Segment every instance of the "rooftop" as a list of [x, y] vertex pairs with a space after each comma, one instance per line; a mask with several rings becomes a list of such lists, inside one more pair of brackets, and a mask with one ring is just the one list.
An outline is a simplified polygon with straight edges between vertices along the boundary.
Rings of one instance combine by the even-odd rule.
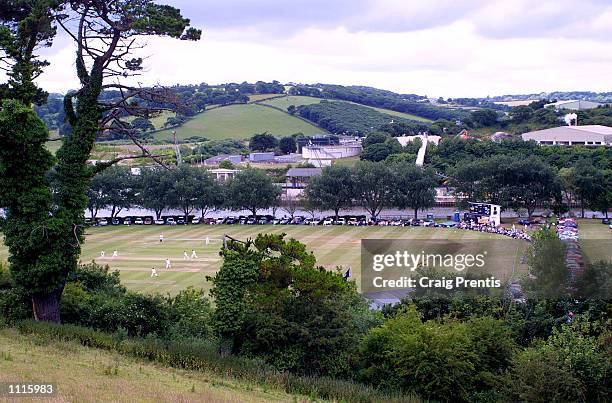
[[585, 126], [565, 126], [529, 132], [522, 135], [523, 140], [550, 141], [554, 141], [577, 142], [581, 141], [598, 142], [605, 142], [609, 144], [612, 142], [612, 127], [597, 125], [587, 125]]
[[290, 177], [310, 177], [320, 175], [322, 174], [322, 169], [320, 168], [290, 168], [285, 176]]

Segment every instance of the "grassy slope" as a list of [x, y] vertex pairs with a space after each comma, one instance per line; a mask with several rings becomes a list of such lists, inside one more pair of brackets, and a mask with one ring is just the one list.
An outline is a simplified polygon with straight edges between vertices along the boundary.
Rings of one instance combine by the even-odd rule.
[[[0, 382], [53, 382], [59, 391], [53, 398], [46, 401], [164, 402], [175, 401], [199, 401], [203, 402], [220, 401], [238, 402], [243, 401], [265, 402], [272, 401], [294, 401], [293, 397], [282, 392], [262, 390], [259, 386], [204, 372], [187, 371], [165, 367], [119, 355], [115, 353], [84, 347], [74, 342], [44, 341], [34, 336], [22, 335], [11, 329], [0, 330]], [[29, 399], [23, 398], [18, 401], [40, 401], [44, 399]]]
[[[124, 284], [131, 289], [144, 292], [175, 293], [189, 286], [207, 289], [209, 285], [204, 276], [215, 274], [221, 263], [219, 252], [222, 237], [224, 233], [238, 239], [254, 238], [258, 233], [284, 233], [306, 244], [315, 254], [318, 263], [330, 269], [340, 266], [353, 268], [355, 279], [359, 281], [361, 239], [430, 239], [467, 240], [500, 238], [488, 234], [450, 229], [387, 227], [348, 227], [270, 226], [213, 226], [202, 225], [173, 227], [144, 226], [92, 228], [88, 231], [87, 240], [83, 248], [82, 261], [87, 262], [93, 260], [119, 270]], [[500, 257], [500, 278], [511, 271], [517, 260], [515, 246], [524, 244], [504, 237], [503, 250], [492, 251]], [[194, 260], [183, 260], [183, 251], [190, 253], [194, 248], [200, 257]], [[150, 275], [153, 265], [158, 269], [159, 277], [151, 279]], [[172, 269], [167, 271], [164, 264], [166, 257], [172, 260]], [[5, 248], [0, 248], [0, 260], [6, 260], [7, 254]], [[114, 249], [118, 249], [119, 257], [114, 259], [110, 257]], [[159, 233], [164, 233], [165, 241], [161, 245], [159, 241]], [[106, 251], [106, 259], [99, 258], [101, 250]], [[206, 247], [204, 240], [208, 236], [212, 242]]]
[[[178, 138], [187, 138], [193, 136], [199, 136], [211, 139], [246, 139], [256, 133], [267, 132], [277, 136], [289, 135], [300, 132], [309, 135], [324, 132], [320, 128], [284, 113], [264, 106], [252, 104], [239, 104], [213, 109], [198, 115], [176, 130]], [[155, 139], [171, 139], [171, 130], [155, 133]]]
[[[265, 101], [263, 103], [278, 107], [284, 110], [291, 105], [299, 106], [303, 105], [307, 105], [321, 102], [320, 98], [309, 97], [305, 96], [287, 96], [289, 97], [278, 98]], [[368, 107], [369, 107], [382, 113], [403, 118], [425, 122], [431, 122], [431, 120], [414, 115], [390, 110], [362, 105]]]

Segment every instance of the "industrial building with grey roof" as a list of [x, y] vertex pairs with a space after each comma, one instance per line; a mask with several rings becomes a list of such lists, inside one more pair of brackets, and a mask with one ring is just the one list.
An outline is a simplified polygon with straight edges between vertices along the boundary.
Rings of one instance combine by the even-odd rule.
[[597, 125], [587, 125], [583, 126], [565, 126], [529, 132], [522, 135], [523, 140], [528, 141], [533, 140], [542, 145], [560, 145], [571, 146], [580, 145], [589, 147], [608, 146], [612, 146], [612, 127]]

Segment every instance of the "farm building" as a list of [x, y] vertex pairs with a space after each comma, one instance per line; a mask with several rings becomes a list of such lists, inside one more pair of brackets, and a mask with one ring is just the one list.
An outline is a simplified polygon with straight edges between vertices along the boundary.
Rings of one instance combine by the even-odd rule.
[[556, 110], [566, 109], [573, 110], [584, 110], [593, 109], [604, 105], [604, 104], [596, 102], [581, 100], [568, 100], [564, 101], [559, 101], [554, 103], [546, 104], [545, 107], [548, 108], [553, 108]]
[[288, 170], [286, 175], [287, 179], [287, 186], [294, 188], [304, 188], [308, 182], [311, 177], [321, 175], [323, 170], [320, 168], [292, 168]]
[[268, 162], [274, 162], [275, 160], [275, 154], [272, 152], [261, 152], [257, 153], [251, 153], [249, 156], [249, 161], [255, 163], [259, 162], [263, 163]]
[[225, 161], [229, 161], [235, 164], [238, 164], [242, 162], [242, 156], [240, 155], [230, 155], [222, 154], [224, 155], [220, 155], [213, 157], [209, 158], [203, 161], [204, 166], [205, 165], [218, 165], [220, 162]]
[[315, 145], [302, 147], [302, 157], [305, 159], [335, 159], [351, 157], [359, 155], [362, 151], [362, 147], [360, 143], [355, 142], [350, 144], [322, 146]]
[[592, 146], [612, 146], [612, 127], [597, 125], [586, 125], [584, 126], [565, 126], [535, 131], [523, 134], [522, 137], [524, 141], [534, 140], [541, 145], [564, 145], [571, 146], [575, 145]]

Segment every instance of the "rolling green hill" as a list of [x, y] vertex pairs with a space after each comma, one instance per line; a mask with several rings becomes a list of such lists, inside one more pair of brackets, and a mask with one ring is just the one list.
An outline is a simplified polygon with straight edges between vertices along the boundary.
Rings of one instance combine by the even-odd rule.
[[[228, 139], [246, 139], [257, 133], [267, 132], [276, 136], [285, 136], [300, 132], [307, 135], [311, 135], [326, 132], [321, 129], [298, 118], [266, 106], [254, 104], [237, 104], [213, 109], [197, 115], [182, 126], [176, 129], [178, 138], [183, 139], [195, 136], [204, 137], [211, 140]], [[155, 133], [154, 137], [159, 140], [169, 140], [172, 136], [172, 130], [166, 130]]]
[[[323, 99], [319, 98], [305, 96], [289, 96], [281, 98], [269, 99], [262, 102], [262, 103], [280, 108], [286, 110], [291, 105], [297, 106], [308, 105], [318, 103]], [[362, 105], [388, 115], [399, 117], [406, 119], [424, 122], [433, 122], [429, 119], [428, 119], [414, 115], [391, 110]], [[347, 101], [337, 101], [340, 102], [349, 102]]]

